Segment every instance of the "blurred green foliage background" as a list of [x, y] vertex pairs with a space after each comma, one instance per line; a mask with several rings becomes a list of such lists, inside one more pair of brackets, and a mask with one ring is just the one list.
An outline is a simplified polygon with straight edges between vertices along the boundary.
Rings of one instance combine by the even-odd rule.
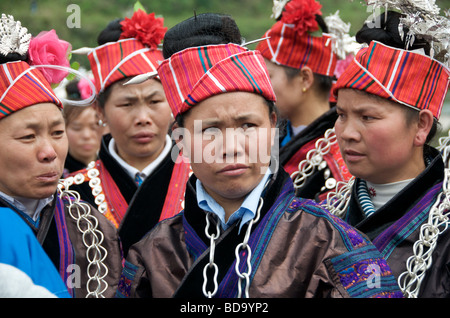
[[[70, 42], [74, 49], [85, 46], [90, 47], [97, 47], [97, 36], [106, 26], [109, 22], [117, 18], [131, 17], [136, 0], [0, 0], [0, 13], [11, 14], [25, 26], [33, 35], [37, 35], [40, 31], [55, 29], [60, 38]], [[264, 33], [275, 21], [270, 18], [273, 0], [139, 0], [148, 13], [153, 12], [158, 16], [163, 16], [165, 26], [169, 28], [181, 21], [193, 16], [195, 10], [197, 14], [207, 12], [225, 13], [233, 16], [241, 30], [242, 35], [248, 41], [261, 37]], [[365, 0], [319, 0], [322, 5], [322, 15], [326, 16], [334, 13], [339, 10], [341, 18], [346, 22], [351, 24], [350, 34], [353, 36], [372, 12], [365, 4]], [[447, 94], [446, 105], [444, 109], [445, 118], [441, 118], [441, 121], [448, 121], [443, 126], [450, 126], [450, 94]], [[88, 69], [89, 64], [86, 56], [73, 55], [71, 62], [77, 62], [82, 66]], [[450, 8], [450, 0], [436, 0], [436, 4], [441, 8], [441, 14]], [[77, 21], [74, 20], [73, 14], [78, 14]], [[78, 26], [70, 25], [74, 22], [80, 22]]]
[[[55, 29], [60, 38], [70, 42], [74, 49], [84, 46], [93, 47], [97, 45], [96, 40], [99, 33], [111, 21], [117, 18], [131, 17], [136, 0], [6, 0], [1, 0], [0, 5], [0, 13], [11, 14], [25, 26], [34, 35], [43, 30]], [[140, 0], [141, 4], [145, 7], [148, 13], [153, 12], [157, 15], [165, 18], [165, 24], [168, 28], [183, 20], [193, 16], [195, 10], [196, 14], [207, 12], [226, 13], [233, 16], [241, 30], [242, 35], [248, 40], [259, 38], [275, 22], [270, 18], [272, 5], [272, 0]], [[326, 16], [340, 10], [340, 15], [343, 20], [351, 23], [351, 33], [355, 33], [370, 14], [363, 0], [322, 0], [322, 14]], [[87, 58], [73, 55], [72, 59], [77, 61], [82, 65], [87, 66]], [[437, 0], [442, 9], [449, 7], [450, 0]], [[79, 13], [78, 22], [73, 19], [77, 9]], [[79, 23], [78, 28], [71, 25], [74, 21]]]

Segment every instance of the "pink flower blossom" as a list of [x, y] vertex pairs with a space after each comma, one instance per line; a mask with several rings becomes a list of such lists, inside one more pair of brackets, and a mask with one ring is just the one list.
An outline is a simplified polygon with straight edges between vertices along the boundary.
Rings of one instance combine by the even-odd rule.
[[[71, 49], [70, 43], [59, 39], [54, 29], [49, 31], [42, 31], [35, 37], [31, 39], [28, 52], [29, 64], [34, 66], [41, 65], [55, 65], [64, 66], [70, 68], [70, 64], [68, 59], [68, 55]], [[46, 68], [39, 68], [49, 83], [59, 83], [67, 76], [68, 72], [61, 70]]]
[[338, 60], [336, 66], [334, 73], [334, 75], [337, 77], [335, 78], [339, 78], [341, 75], [352, 61], [354, 57], [354, 55], [352, 54], [348, 54], [346, 58], [342, 60]]
[[[92, 94], [92, 90], [89, 84], [88, 79], [83, 78], [78, 82], [77, 86], [80, 92], [81, 99], [88, 99]], [[91, 79], [90, 80], [93, 82]]]

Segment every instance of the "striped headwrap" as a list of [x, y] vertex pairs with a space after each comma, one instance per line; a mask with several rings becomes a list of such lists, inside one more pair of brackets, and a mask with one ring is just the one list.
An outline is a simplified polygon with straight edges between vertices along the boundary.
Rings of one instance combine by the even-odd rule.
[[5, 117], [21, 109], [40, 103], [53, 103], [62, 109], [62, 103], [54, 93], [50, 85], [40, 70], [24, 61], [17, 61], [0, 64], [0, 119]]
[[145, 73], [156, 72], [159, 61], [164, 60], [160, 50], [150, 48], [135, 38], [129, 38], [114, 42], [110, 42], [93, 49], [87, 54], [94, 77], [97, 92], [103, 92], [109, 86], [115, 82], [124, 78], [131, 77]]
[[159, 66], [158, 73], [174, 116], [185, 112], [196, 104], [209, 97], [222, 93], [238, 91], [244, 91], [259, 94], [271, 101], [275, 101], [275, 97], [264, 61], [260, 53], [236, 44], [231, 43], [219, 45], [212, 45], [188, 48], [174, 54]]
[[337, 96], [339, 88], [351, 88], [364, 91], [404, 105], [419, 110], [429, 109], [437, 119], [439, 119], [444, 101], [449, 87], [450, 79], [450, 70], [440, 62], [422, 54], [391, 47], [373, 40], [368, 47], [360, 50], [353, 61], [339, 78], [333, 92]]
[[327, 76], [333, 76], [337, 60], [337, 56], [333, 51], [332, 36], [324, 33], [320, 37], [313, 34], [305, 33], [301, 36], [299, 36], [293, 24], [288, 24], [278, 21], [262, 37], [269, 37], [257, 45], [256, 49], [260, 51], [265, 58], [277, 64], [298, 69], [307, 66], [315, 73]]

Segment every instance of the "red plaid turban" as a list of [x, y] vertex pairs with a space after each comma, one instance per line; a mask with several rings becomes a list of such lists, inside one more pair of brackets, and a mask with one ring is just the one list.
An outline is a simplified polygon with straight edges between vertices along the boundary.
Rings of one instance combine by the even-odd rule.
[[283, 23], [282, 21], [277, 21], [264, 35], [264, 37], [271, 37], [257, 44], [256, 49], [260, 51], [265, 58], [277, 64], [298, 69], [307, 66], [315, 73], [327, 76], [333, 76], [337, 61], [337, 57], [332, 48], [332, 37], [325, 33], [320, 36], [315, 36], [305, 32], [301, 37], [295, 29], [295, 25]]
[[5, 63], [0, 65], [0, 119], [5, 117], [18, 110], [40, 103], [53, 103], [62, 109], [62, 104], [53, 91], [50, 85], [40, 70], [34, 67], [30, 67], [28, 63], [20, 61]]
[[185, 112], [196, 104], [209, 97], [217, 94], [236, 91], [244, 91], [259, 94], [271, 101], [275, 101], [275, 97], [264, 61], [260, 53], [235, 44], [230, 43], [221, 45], [213, 45], [189, 48], [174, 54], [159, 66], [158, 73], [166, 94], [167, 99], [175, 117], [179, 114]]
[[163, 58], [161, 51], [154, 49], [148, 47], [138, 40], [133, 38], [128, 38], [114, 42], [110, 42], [93, 49], [88, 55], [92, 72], [93, 72], [97, 92], [103, 92], [109, 86], [115, 82], [124, 78], [131, 77], [145, 73], [156, 72], [158, 64]]
[[336, 96], [341, 88], [351, 88], [361, 90], [402, 104], [420, 110], [429, 109], [437, 119], [439, 119], [444, 101], [449, 87], [450, 79], [450, 70], [439, 62], [427, 56], [418, 53], [390, 47], [376, 41], [372, 41], [369, 47], [360, 50], [355, 58], [338, 80], [333, 92]]

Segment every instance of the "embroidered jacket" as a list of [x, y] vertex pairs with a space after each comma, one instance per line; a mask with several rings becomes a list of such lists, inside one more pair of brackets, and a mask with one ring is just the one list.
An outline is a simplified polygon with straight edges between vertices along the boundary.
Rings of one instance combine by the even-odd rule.
[[[306, 158], [309, 151], [315, 149], [317, 140], [324, 137], [325, 132], [329, 129], [333, 128], [337, 117], [336, 109], [334, 107], [306, 127], [298, 134], [292, 137], [282, 136], [283, 142], [288, 138], [288, 142], [280, 148], [280, 163], [290, 176], [299, 169], [299, 163]], [[329, 152], [322, 158], [325, 165], [315, 169], [314, 173], [308, 177], [303, 187], [297, 189], [297, 195], [304, 198], [315, 199], [319, 201], [326, 198], [326, 193], [335, 187], [336, 182], [348, 180], [351, 176], [346, 166], [340, 153], [337, 143], [331, 147]]]
[[[374, 246], [354, 229], [322, 209], [313, 201], [295, 197], [291, 179], [282, 169], [272, 178], [263, 196], [264, 202], [258, 222], [254, 224], [248, 242], [251, 248], [251, 267], [249, 295], [254, 297], [401, 297], [401, 294], [388, 266]], [[205, 234], [205, 212], [198, 207], [195, 192], [195, 177], [193, 174], [187, 185], [185, 199], [186, 209], [179, 214], [161, 222], [139, 242], [130, 249], [119, 285], [118, 297], [174, 297], [193, 298], [202, 297], [203, 269], [209, 262], [209, 249], [210, 241]], [[237, 293], [238, 276], [235, 271], [236, 260], [235, 247], [244, 240], [246, 226], [239, 232], [237, 222], [220, 235], [216, 242], [214, 260], [218, 267], [218, 290], [215, 297], [236, 297]], [[370, 266], [376, 267], [379, 271], [379, 284], [376, 288], [368, 282], [374, 277]], [[241, 250], [239, 266], [241, 272], [247, 272], [246, 253]], [[212, 285], [207, 285], [208, 290], [212, 290]], [[209, 283], [213, 279], [210, 272]]]
[[[55, 194], [55, 199], [43, 209], [38, 220], [34, 222], [24, 213], [0, 198], [0, 206], [11, 208], [29, 225], [41, 245], [55, 266], [67, 287], [71, 297], [83, 298], [88, 295], [87, 286], [89, 279], [88, 270], [91, 269], [90, 273], [92, 277], [97, 266], [89, 266], [88, 256], [95, 259], [93, 251], [87, 254], [87, 248], [83, 241], [87, 239], [90, 243], [93, 238], [88, 234], [84, 235], [80, 228], [84, 230], [88, 228], [88, 224], [82, 219], [79, 224], [71, 215], [69, 211], [69, 201]], [[122, 267], [122, 257], [119, 239], [116, 230], [106, 218], [91, 206], [90, 221], [97, 224], [96, 234], [98, 238], [103, 237], [101, 244], [102, 249], [103, 263], [107, 268], [108, 272], [104, 279], [108, 286], [102, 295], [107, 298], [114, 296]], [[89, 285], [90, 290], [95, 289], [98, 283], [91, 281]], [[102, 282], [99, 291], [107, 286]], [[106, 274], [103, 267], [99, 276]]]
[[[95, 164], [95, 174], [91, 175], [88, 168], [72, 173], [72, 176], [83, 175], [83, 182], [79, 184], [73, 184], [70, 188], [78, 191], [83, 199], [96, 206], [118, 229], [125, 257], [130, 246], [143, 237], [156, 223], [181, 211], [183, 202], [185, 185], [189, 176], [190, 168], [189, 164], [182, 161], [173, 162], [170, 152], [152, 173], [144, 181], [139, 187], [123, 168], [111, 155], [108, 149], [109, 141], [113, 138], [109, 134], [103, 137], [99, 154], [99, 159]], [[99, 184], [93, 184], [90, 180], [99, 177]]]
[[[364, 210], [359, 200], [357, 191], [360, 180], [356, 179], [352, 192], [349, 207], [343, 219], [367, 235], [385, 258], [392, 269], [396, 278], [405, 271], [407, 259], [413, 255], [413, 245], [418, 240], [421, 226], [428, 221], [430, 210], [442, 188], [442, 184], [444, 177], [444, 165], [441, 155], [434, 149], [430, 149], [432, 160], [425, 170], [401, 191], [369, 217], [365, 217]], [[441, 234], [438, 239], [436, 248], [432, 255], [432, 265], [426, 272], [419, 293], [418, 297], [450, 297], [450, 256], [448, 252], [450, 248], [450, 231], [448, 230]]]

